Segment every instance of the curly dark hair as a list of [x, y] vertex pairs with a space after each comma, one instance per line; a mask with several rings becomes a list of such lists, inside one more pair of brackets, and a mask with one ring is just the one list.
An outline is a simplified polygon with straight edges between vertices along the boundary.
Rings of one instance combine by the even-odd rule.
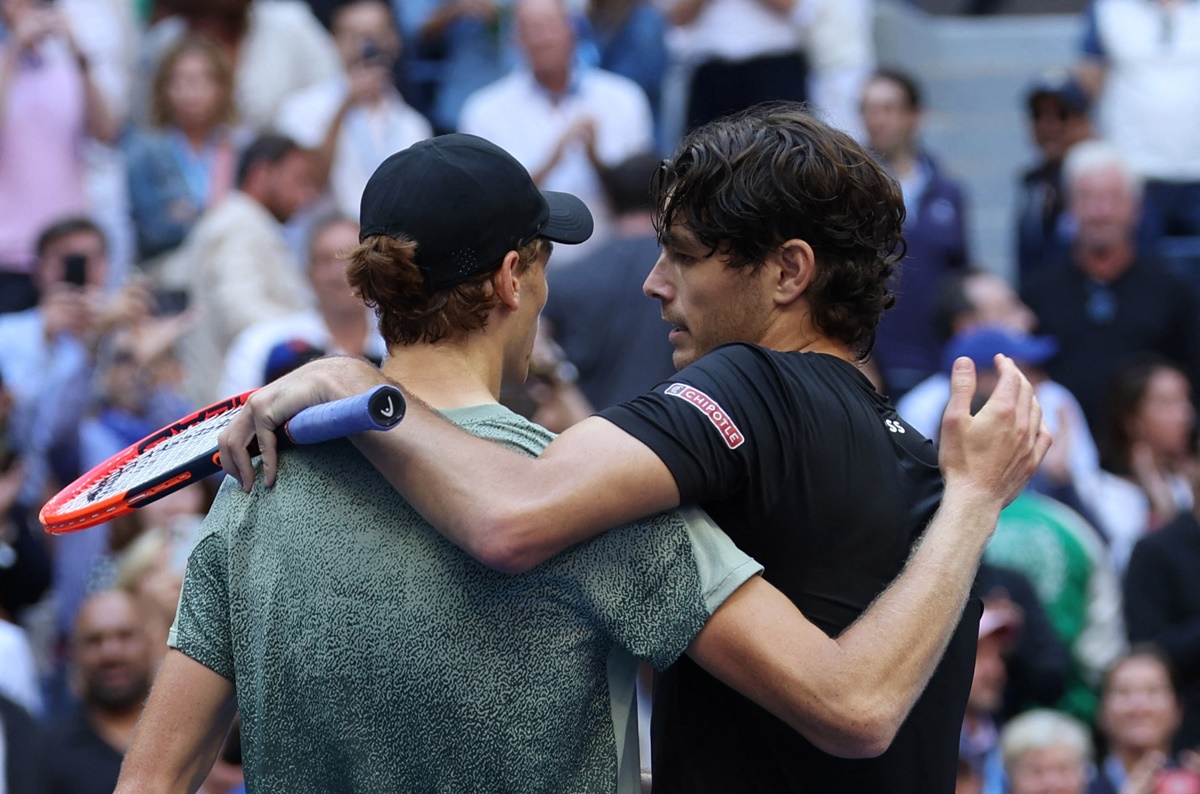
[[[421, 342], [433, 343], [485, 328], [489, 314], [499, 301], [492, 285], [494, 269], [447, 288], [430, 292], [414, 258], [419, 244], [404, 236], [394, 238], [384, 235], [372, 235], [348, 254], [347, 279], [351, 287], [377, 315], [381, 334], [388, 345], [407, 345]], [[530, 267], [551, 244], [543, 238], [536, 238], [519, 249], [518, 273]]]
[[690, 133], [681, 143], [674, 157], [661, 165], [651, 184], [657, 210], [655, 224], [660, 237], [675, 224], [687, 226], [710, 251], [727, 256], [729, 267], [755, 268], [788, 239], [802, 239], [812, 247], [818, 265], [806, 293], [815, 325], [822, 333], [846, 343], [860, 360], [869, 356], [882, 312], [895, 304], [891, 283], [906, 249], [902, 233], [905, 211], [900, 188], [870, 154], [846, 134], [814, 118], [801, 103], [771, 103], [714, 121]]

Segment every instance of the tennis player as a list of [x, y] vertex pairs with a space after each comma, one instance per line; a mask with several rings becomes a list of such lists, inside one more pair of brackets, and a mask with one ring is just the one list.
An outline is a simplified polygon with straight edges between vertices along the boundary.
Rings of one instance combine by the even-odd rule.
[[[523, 570], [622, 521], [684, 504], [701, 504], [743, 549], [766, 564], [766, 575], [826, 636], [837, 637], [848, 679], [823, 664], [826, 646], [815, 642], [788, 647], [796, 672], [811, 689], [799, 715], [771, 701], [769, 675], [733, 682], [758, 659], [750, 652], [714, 660], [702, 633], [684, 658], [655, 681], [654, 782], [655, 792], [804, 791], [952, 792], [959, 730], [971, 678], [978, 603], [959, 621], [976, 565], [999, 511], [1050, 443], [1028, 385], [1007, 359], [998, 361], [1006, 385], [973, 420], [961, 401], [973, 388], [973, 369], [963, 360], [954, 365], [955, 393], [943, 423], [940, 474], [937, 451], [879, 397], [854, 364], [870, 352], [879, 315], [894, 302], [888, 286], [902, 251], [903, 202], [898, 187], [853, 140], [788, 104], [716, 121], [690, 134], [656, 180], [662, 254], [644, 289], [661, 302], [680, 373], [651, 392], [571, 428], [533, 460], [478, 440], [417, 405], [397, 432], [355, 442], [421, 513], [455, 543], [496, 569]], [[276, 480], [270, 429], [305, 406], [355, 392], [388, 376], [347, 358], [317, 362], [263, 392], [221, 438], [224, 465], [249, 488], [256, 474], [244, 447], [257, 430], [264, 447], [264, 483]], [[778, 630], [774, 615], [741, 608], [758, 577], [731, 596], [705, 633], [730, 629], [736, 643]], [[859, 734], [837, 724], [837, 700], [863, 697]], [[907, 720], [903, 716], [945, 648], [945, 656]], [[869, 760], [845, 760], [833, 754], [883, 754]], [[919, 547], [904, 576], [888, 587]]]

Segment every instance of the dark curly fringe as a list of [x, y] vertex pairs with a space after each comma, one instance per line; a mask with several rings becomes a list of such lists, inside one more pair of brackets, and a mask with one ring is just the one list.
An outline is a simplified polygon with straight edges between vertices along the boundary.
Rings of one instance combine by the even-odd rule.
[[[378, 318], [381, 335], [389, 345], [407, 345], [419, 343], [435, 343], [458, 335], [480, 330], [486, 326], [489, 313], [499, 303], [492, 284], [493, 271], [479, 274], [465, 282], [431, 293], [415, 260], [418, 244], [410, 239], [376, 235], [366, 239], [348, 255], [347, 279], [351, 287]], [[539, 237], [520, 249], [519, 272], [531, 265], [547, 243]]]
[[651, 185], [658, 209], [655, 225], [660, 235], [675, 224], [687, 225], [710, 250], [729, 256], [729, 267], [756, 268], [784, 242], [795, 237], [811, 244], [817, 261], [816, 273], [806, 293], [817, 329], [846, 343], [860, 360], [870, 355], [881, 313], [895, 304], [892, 284], [905, 251], [902, 229], [906, 212], [898, 185], [859, 144], [847, 135], [815, 119], [801, 104], [771, 103], [713, 122], [690, 133], [681, 143], [673, 160], [663, 162]]

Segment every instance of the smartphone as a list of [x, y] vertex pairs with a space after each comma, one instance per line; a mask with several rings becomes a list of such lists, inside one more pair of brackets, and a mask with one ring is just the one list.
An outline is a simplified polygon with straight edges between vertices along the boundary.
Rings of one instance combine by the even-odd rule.
[[155, 314], [159, 316], [171, 316], [179, 314], [187, 309], [189, 302], [189, 293], [182, 289], [165, 289], [154, 291], [153, 295], [155, 307]]
[[69, 253], [63, 256], [64, 272], [64, 281], [75, 286], [82, 287], [87, 284], [87, 271], [88, 259], [86, 255], [77, 253]]

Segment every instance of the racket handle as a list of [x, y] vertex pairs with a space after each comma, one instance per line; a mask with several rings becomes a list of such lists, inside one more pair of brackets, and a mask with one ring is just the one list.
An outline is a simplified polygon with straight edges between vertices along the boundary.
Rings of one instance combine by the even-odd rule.
[[406, 402], [401, 392], [395, 386], [381, 385], [365, 393], [305, 409], [292, 418], [285, 426], [286, 435], [296, 444], [314, 444], [370, 430], [385, 430], [397, 424], [405, 416]]

